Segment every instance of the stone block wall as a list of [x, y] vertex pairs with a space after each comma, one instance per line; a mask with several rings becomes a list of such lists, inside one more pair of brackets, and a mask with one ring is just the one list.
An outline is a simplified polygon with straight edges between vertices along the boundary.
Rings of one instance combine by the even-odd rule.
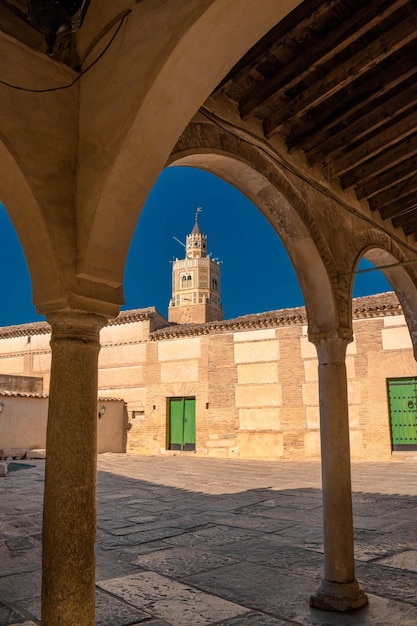
[[[250, 316], [238, 325], [233, 321], [170, 327], [150, 334], [151, 325], [148, 319], [138, 320], [138, 312], [130, 312], [133, 321], [109, 326], [101, 332], [102, 347], [99, 359], [99, 396], [126, 400], [130, 428], [127, 445], [128, 452], [146, 454], [168, 454], [168, 404], [170, 398], [193, 397], [196, 401], [196, 454], [226, 457], [300, 459], [320, 457], [320, 431], [318, 385], [318, 364], [315, 347], [308, 340], [305, 316], [280, 316], [278, 324], [260, 316]], [[353, 459], [391, 459], [391, 442], [387, 379], [417, 376], [417, 368], [404, 316], [395, 308], [391, 311], [359, 317], [353, 321], [354, 340], [348, 347], [346, 360], [348, 384], [351, 454]], [[49, 378], [50, 358], [48, 329], [41, 335], [0, 338], [0, 376], [34, 376], [43, 379], [46, 392]], [[163, 326], [160, 315], [158, 325]]]

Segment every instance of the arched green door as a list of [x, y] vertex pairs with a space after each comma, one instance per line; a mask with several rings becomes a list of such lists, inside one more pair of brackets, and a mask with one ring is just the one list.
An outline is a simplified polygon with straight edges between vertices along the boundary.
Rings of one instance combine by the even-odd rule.
[[417, 378], [388, 379], [388, 389], [392, 444], [392, 449], [395, 451], [417, 450]]
[[168, 427], [169, 431], [168, 436], [168, 449], [175, 450], [194, 451], [196, 442], [195, 402], [195, 397], [184, 397], [180, 398], [170, 398], [168, 405]]

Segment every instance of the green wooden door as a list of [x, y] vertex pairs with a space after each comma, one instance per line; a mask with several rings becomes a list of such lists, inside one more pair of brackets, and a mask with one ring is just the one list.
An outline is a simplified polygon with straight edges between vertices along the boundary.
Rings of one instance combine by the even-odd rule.
[[195, 411], [195, 398], [185, 398], [169, 398], [169, 440], [168, 447], [172, 450], [195, 451], [196, 434]]
[[390, 414], [392, 445], [393, 450], [417, 450], [417, 378], [407, 378], [388, 380], [388, 390]]

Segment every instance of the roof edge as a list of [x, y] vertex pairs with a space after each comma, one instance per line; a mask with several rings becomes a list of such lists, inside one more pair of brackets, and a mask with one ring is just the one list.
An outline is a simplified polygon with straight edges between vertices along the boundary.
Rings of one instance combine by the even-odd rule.
[[[235, 331], [250, 329], [258, 329], [294, 325], [307, 324], [306, 308], [302, 306], [243, 316], [237, 318], [215, 322], [208, 322], [200, 324], [192, 324], [176, 325], [158, 330], [150, 334], [149, 339], [153, 341], [189, 336], [198, 336], [216, 332]], [[402, 309], [395, 292], [385, 292], [380, 294], [359, 297], [352, 300], [352, 318], [356, 320], [368, 318], [382, 317], [388, 315], [402, 315]]]
[[[243, 330], [247, 328], [269, 328], [275, 326], [285, 326], [307, 323], [306, 308], [301, 306], [242, 316], [232, 319], [215, 322], [208, 322], [201, 324], [190, 324], [176, 325], [171, 324], [153, 307], [121, 311], [117, 317], [109, 321], [108, 325], [111, 326], [149, 320], [156, 320], [156, 327], [149, 335], [150, 340], [154, 341], [182, 336], [195, 336], [228, 330]], [[352, 313], [353, 319], [362, 319], [387, 315], [402, 315], [402, 309], [394, 291], [360, 297], [352, 299]], [[12, 326], [0, 327], [0, 339], [45, 334], [51, 333], [50, 323], [46, 322], [35, 322]]]

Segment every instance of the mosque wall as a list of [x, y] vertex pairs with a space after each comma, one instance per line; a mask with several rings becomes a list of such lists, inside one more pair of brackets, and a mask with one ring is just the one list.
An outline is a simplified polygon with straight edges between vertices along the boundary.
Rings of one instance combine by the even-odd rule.
[[[117, 437], [127, 437], [126, 449], [131, 454], [176, 454], [181, 453], [220, 457], [299, 459], [320, 458], [320, 440], [318, 381], [318, 364], [315, 346], [308, 341], [304, 309], [286, 310], [284, 317], [276, 312], [221, 322], [175, 326], [163, 324], [161, 316], [152, 310], [126, 312], [124, 318], [102, 330], [102, 346], [99, 359], [99, 397], [118, 398], [126, 402], [129, 423], [119, 427]], [[383, 295], [363, 298], [363, 314], [353, 321], [354, 341], [348, 346], [346, 360], [349, 401], [351, 456], [357, 460], [390, 459], [392, 455], [387, 379], [417, 377], [417, 366], [405, 320], [392, 294], [385, 294], [385, 300], [390, 306], [379, 306], [384, 300]], [[38, 333], [33, 335], [33, 325], [20, 326], [18, 336], [13, 336], [13, 326], [0, 332], [0, 375], [29, 376], [43, 378], [44, 392], [48, 393], [50, 362], [48, 325], [35, 325]], [[174, 442], [171, 431], [178, 428], [170, 416], [173, 405], [182, 399], [192, 407], [193, 415], [186, 417], [180, 427], [185, 431], [194, 420], [196, 434], [186, 435], [192, 439]], [[108, 425], [111, 421], [108, 414], [102, 421]], [[110, 440], [116, 433], [108, 431]], [[159, 316], [157, 325], [152, 315]]]

